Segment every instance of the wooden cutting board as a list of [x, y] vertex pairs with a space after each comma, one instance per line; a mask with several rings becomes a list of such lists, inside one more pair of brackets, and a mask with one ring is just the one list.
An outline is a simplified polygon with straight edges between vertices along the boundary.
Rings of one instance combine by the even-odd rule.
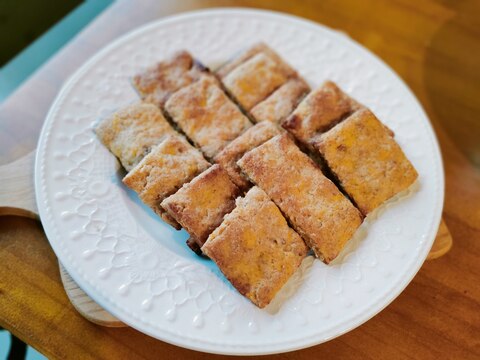
[[[2, 186], [0, 190], [0, 215], [14, 215], [32, 218], [39, 219], [34, 190], [34, 173], [35, 151], [9, 164], [0, 167], [0, 179], [2, 179]], [[99, 325], [111, 327], [123, 327], [126, 325], [106, 311], [91, 299], [75, 282], [68, 273], [63, 266], [59, 263], [60, 273], [64, 288], [71, 302], [77, 311], [88, 320]], [[448, 229], [442, 219], [435, 241], [427, 258], [429, 260], [437, 258], [443, 255], [449, 251], [452, 245], [452, 238]]]

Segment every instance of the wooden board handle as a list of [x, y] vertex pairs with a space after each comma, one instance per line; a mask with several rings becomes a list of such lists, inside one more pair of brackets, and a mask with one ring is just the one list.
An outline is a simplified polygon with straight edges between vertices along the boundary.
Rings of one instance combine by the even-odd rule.
[[35, 198], [34, 185], [34, 172], [35, 150], [24, 157], [6, 165], [0, 167], [0, 177], [1, 181], [0, 194], [0, 215], [15, 215], [38, 219], [38, 211]]
[[[35, 150], [27, 155], [11, 163], [0, 167], [0, 177], [1, 181], [0, 192], [0, 215], [14, 215], [37, 219], [39, 219], [35, 196], [34, 175]], [[97, 304], [77, 285], [66, 271], [61, 264], [59, 264], [61, 279], [67, 295], [75, 309], [84, 317], [90, 321], [97, 324], [110, 327], [122, 327], [127, 326], [102, 308]]]

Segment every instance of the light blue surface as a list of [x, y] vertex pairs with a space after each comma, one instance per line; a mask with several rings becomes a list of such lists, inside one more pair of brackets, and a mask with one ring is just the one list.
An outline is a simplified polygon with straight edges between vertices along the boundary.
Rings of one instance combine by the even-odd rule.
[[27, 349], [27, 354], [25, 359], [28, 360], [47, 360], [47, 358], [37, 351], [31, 347], [29, 346]]
[[0, 69], [0, 102], [6, 98], [12, 92], [37, 69], [68, 42], [102, 11], [114, 1], [112, 0], [86, 0], [50, 29]]
[[[112, 0], [87, 0], [80, 5], [30, 45], [4, 66], [0, 70], [0, 102], [8, 96], [24, 81], [44, 63], [68, 42], [102, 11], [114, 1]], [[0, 360], [6, 360], [11, 344], [10, 334], [6, 331], [0, 331]], [[47, 358], [31, 347], [27, 347], [26, 360], [43, 360]]]
[[[0, 333], [0, 360], [6, 360], [11, 344], [11, 338], [9, 333], [5, 330], [1, 330]], [[34, 349], [30, 347], [27, 348], [27, 353], [25, 359], [28, 360], [46, 360], [47, 358]]]
[[0, 329], [0, 359], [2, 360], [7, 358], [9, 348], [11, 343], [10, 334], [6, 331], [1, 331]]

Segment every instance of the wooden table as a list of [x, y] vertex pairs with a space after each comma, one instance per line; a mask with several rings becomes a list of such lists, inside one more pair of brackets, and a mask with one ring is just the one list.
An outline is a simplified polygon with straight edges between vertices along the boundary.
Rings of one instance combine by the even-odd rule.
[[[210, 6], [254, 6], [295, 14], [343, 31], [381, 57], [408, 83], [425, 108], [436, 130], [442, 148], [446, 177], [446, 192], [444, 218], [454, 238], [454, 247], [446, 256], [426, 263], [409, 286], [388, 308], [359, 328], [330, 342], [307, 349], [271, 357], [296, 359], [331, 358], [353, 359], [384, 358], [388, 359], [431, 358], [480, 359], [480, 119], [480, 24], [479, 19], [480, 1], [377, 1], [373, 0], [329, 1], [218, 1], [198, 0], [177, 2], [120, 1], [98, 19], [13, 96], [0, 106], [0, 164], [33, 150], [39, 129], [49, 104], [68, 74], [109, 39], [143, 22], [180, 11]], [[67, 359], [105, 358], [126, 359], [147, 358], [178, 359], [182, 358], [207, 359], [218, 357], [176, 347], [153, 339], [130, 328], [114, 329], [93, 325], [77, 314], [67, 299], [59, 278], [57, 261], [38, 222], [22, 218], [0, 217], [0, 324], [50, 358]]]

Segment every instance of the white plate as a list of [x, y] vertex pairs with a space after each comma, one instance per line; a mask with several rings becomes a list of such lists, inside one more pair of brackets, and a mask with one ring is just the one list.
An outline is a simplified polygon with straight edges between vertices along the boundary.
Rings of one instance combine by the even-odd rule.
[[[408, 284], [421, 266], [432, 244], [440, 219], [443, 201], [444, 183], [441, 159], [433, 131], [420, 105], [402, 81], [379, 59], [345, 36], [314, 23], [293, 17], [264, 11], [219, 9], [189, 13], [160, 20], [145, 26], [120, 38], [91, 59], [66, 84], [50, 110], [38, 146], [35, 180], [38, 206], [45, 231], [59, 259], [78, 284], [100, 305], [129, 325], [156, 338], [184, 347], [208, 352], [230, 354], [264, 354], [294, 350], [327, 341], [360, 325], [389, 304]], [[260, 40], [270, 44], [315, 87], [326, 79], [333, 79], [345, 90], [374, 111], [382, 121], [395, 131], [396, 138], [420, 174], [418, 190], [411, 196], [386, 206], [376, 220], [368, 222], [334, 264], [329, 266], [309, 257], [281, 295], [283, 303], [278, 311], [258, 309], [230, 286], [212, 262], [198, 258], [184, 244], [188, 234], [173, 230], [156, 216], [121, 184], [122, 173], [116, 160], [94, 136], [92, 125], [98, 118], [138, 99], [128, 81], [133, 74], [179, 49], [186, 48], [207, 65], [220, 63], [240, 49]]]

